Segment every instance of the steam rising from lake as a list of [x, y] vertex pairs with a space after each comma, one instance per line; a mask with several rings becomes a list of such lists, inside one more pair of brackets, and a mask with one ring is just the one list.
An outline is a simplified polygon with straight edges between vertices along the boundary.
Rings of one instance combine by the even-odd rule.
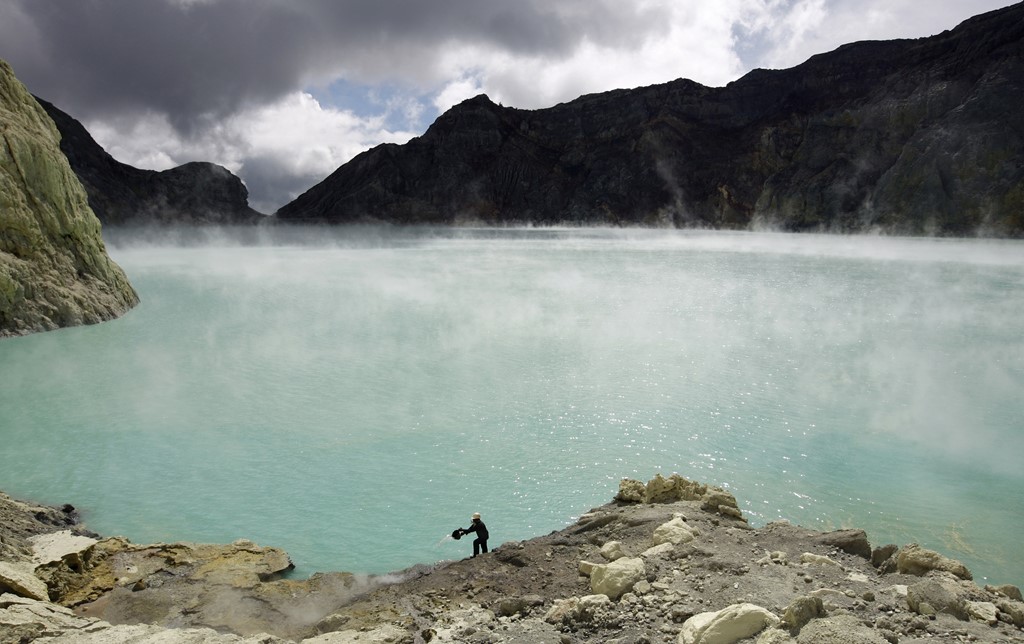
[[493, 545], [546, 533], [612, 497], [620, 477], [649, 478], [660, 470], [731, 488], [754, 524], [782, 517], [813, 527], [865, 527], [873, 544], [919, 542], [965, 560], [979, 578], [1024, 583], [1016, 536], [1024, 532], [1020, 455], [1024, 452], [1024, 245], [1017, 242], [657, 231], [567, 230], [423, 230], [271, 228], [134, 234], [106, 231], [108, 246], [143, 298], [140, 307], [116, 322], [0, 342], [0, 473], [0, 488], [12, 494], [82, 506], [91, 529], [142, 540], [230, 541], [241, 536], [287, 549], [303, 573], [318, 569], [380, 572], [467, 554], [465, 542], [437, 541], [480, 511], [491, 530]]

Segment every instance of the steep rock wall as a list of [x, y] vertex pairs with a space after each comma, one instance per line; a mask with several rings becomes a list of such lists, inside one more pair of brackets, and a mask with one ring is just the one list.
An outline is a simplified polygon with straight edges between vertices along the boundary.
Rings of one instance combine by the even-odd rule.
[[216, 225], [257, 223], [266, 217], [248, 206], [248, 190], [239, 178], [222, 166], [206, 162], [192, 162], [160, 172], [136, 168], [116, 160], [97, 143], [80, 122], [50, 103], [37, 97], [36, 99], [53, 121], [60, 133], [60, 147], [87, 192], [90, 207], [104, 225], [131, 226], [180, 224], [193, 225], [212, 224]]
[[743, 228], [761, 225], [783, 229], [845, 232], [878, 229], [911, 234], [1024, 236], [1024, 112], [1018, 108], [1024, 95], [1024, 7], [1023, 3], [970, 19], [953, 30], [926, 39], [852, 43], [787, 70], [756, 70], [722, 88], [711, 88], [683, 79], [660, 85], [590, 95], [543, 110], [521, 110], [499, 106], [483, 95], [466, 101], [440, 116], [425, 134], [403, 145], [385, 144], [361, 154], [276, 213], [284, 221], [431, 223], [471, 222]]
[[0, 60], [0, 337], [48, 330], [74, 325], [94, 323], [122, 315], [139, 301], [121, 268], [108, 257], [101, 237], [100, 223], [88, 206], [86, 194], [59, 148], [59, 135], [52, 121], [16, 77], [8, 64]]

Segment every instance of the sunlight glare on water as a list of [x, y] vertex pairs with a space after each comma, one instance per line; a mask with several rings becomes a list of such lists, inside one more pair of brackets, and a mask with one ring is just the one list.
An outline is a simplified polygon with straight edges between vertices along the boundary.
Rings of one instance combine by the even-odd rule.
[[80, 506], [91, 529], [144, 542], [175, 540], [225, 542], [244, 537], [287, 549], [302, 574], [324, 569], [381, 572], [468, 554], [469, 543], [443, 538], [480, 510], [492, 533], [492, 546], [556, 530], [615, 494], [619, 478], [675, 473], [731, 489], [754, 525], [782, 518], [814, 528], [864, 527], [874, 545], [915, 541], [966, 561], [979, 579], [1024, 583], [1017, 535], [1024, 532], [1024, 479], [1018, 461], [1024, 450], [1024, 244], [1014, 242], [611, 230], [404, 230], [293, 228], [269, 231], [207, 231], [202, 239], [132, 241], [107, 230], [111, 253], [127, 272], [143, 303], [119, 321], [0, 341], [0, 488], [15, 496]]

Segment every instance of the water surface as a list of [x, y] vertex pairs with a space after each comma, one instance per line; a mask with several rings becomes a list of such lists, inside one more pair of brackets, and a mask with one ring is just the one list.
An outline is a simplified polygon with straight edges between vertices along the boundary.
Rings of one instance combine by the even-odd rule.
[[91, 529], [144, 542], [174, 540], [224, 542], [243, 537], [287, 549], [302, 574], [324, 569], [380, 572], [469, 554], [469, 543], [438, 540], [480, 510], [492, 533], [492, 546], [561, 528], [581, 513], [612, 498], [620, 478], [675, 473], [732, 489], [754, 525], [782, 518], [814, 528], [864, 527], [873, 544], [917, 542], [964, 560], [982, 581], [1024, 583], [1018, 535], [1024, 533], [1024, 307], [1024, 245], [1014, 242], [654, 231], [289, 229], [282, 231], [211, 231], [139, 243], [107, 230], [111, 253], [127, 272], [143, 303], [117, 322], [0, 341], [0, 489], [19, 497], [80, 506]]

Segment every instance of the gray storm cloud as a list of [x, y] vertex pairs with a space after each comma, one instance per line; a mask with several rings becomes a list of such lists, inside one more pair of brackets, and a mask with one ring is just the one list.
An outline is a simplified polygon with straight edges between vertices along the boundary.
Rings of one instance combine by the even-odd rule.
[[370, 0], [283, 2], [275, 0], [194, 0], [190, 2], [121, 0], [93, 2], [38, 2], [34, 0], [8, 0], [0, 10], [0, 52], [34, 93], [42, 95], [84, 120], [115, 112], [153, 111], [166, 114], [177, 129], [187, 131], [250, 105], [269, 102], [286, 93], [341, 76], [358, 81], [390, 79], [417, 85], [440, 81], [433, 65], [447, 46], [485, 44], [511, 53], [558, 57], [585, 40], [614, 47], [638, 32], [649, 33], [661, 23], [656, 10], [635, 8], [632, 4], [575, 0], [552, 3], [536, 0], [514, 3], [473, 0], [443, 0], [429, 3]]

